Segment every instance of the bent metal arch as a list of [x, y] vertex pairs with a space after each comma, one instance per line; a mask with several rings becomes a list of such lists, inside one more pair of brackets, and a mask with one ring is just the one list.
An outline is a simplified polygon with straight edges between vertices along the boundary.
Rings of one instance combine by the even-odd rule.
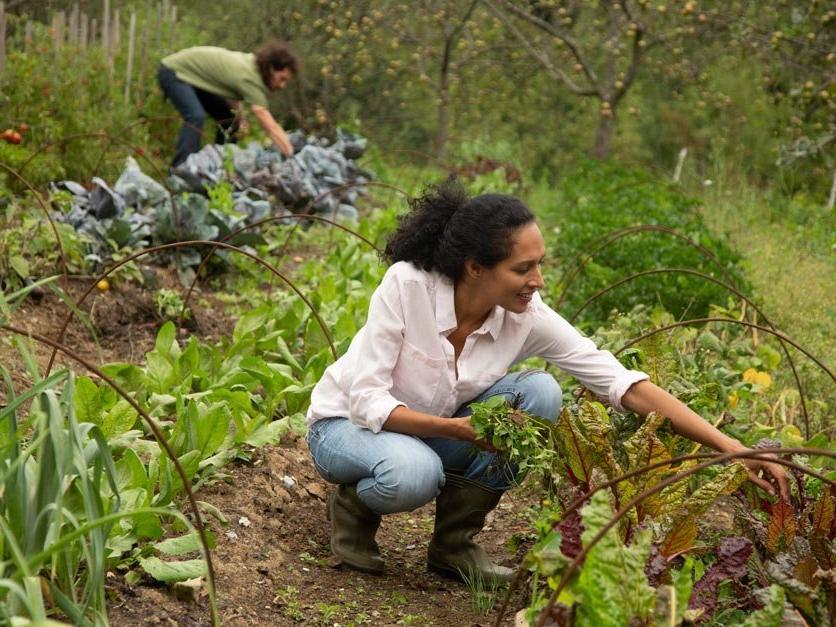
[[571, 285], [580, 273], [592, 259], [595, 254], [606, 246], [631, 234], [646, 232], [658, 232], [668, 234], [681, 240], [701, 253], [715, 264], [725, 276], [730, 285], [735, 281], [726, 267], [720, 262], [719, 258], [707, 248], [677, 230], [667, 226], [651, 224], [643, 224], [615, 230], [594, 240], [589, 244], [590, 248], [582, 251], [574, 258], [575, 264], [571, 270], [565, 270], [558, 283], [563, 286], [556, 307], [560, 306], [563, 302]]
[[[186, 247], [209, 246], [222, 248], [242, 254], [252, 259], [267, 269], [287, 284], [304, 302], [316, 319], [329, 345], [333, 358], [337, 360], [337, 352], [331, 335], [327, 327], [311, 302], [295, 283], [273, 266], [256, 255], [238, 247], [223, 242], [204, 240], [192, 240], [183, 242], [177, 242], [144, 249], [126, 257], [110, 267], [96, 278], [75, 304], [77, 309], [95, 288], [96, 284], [122, 266], [137, 258], [156, 252]], [[71, 309], [64, 320], [56, 341], [60, 343], [63, 339], [70, 322], [76, 313]], [[46, 376], [48, 376], [54, 362], [58, 349], [54, 347], [47, 366]]]
[[[597, 291], [584, 302], [572, 315], [569, 319], [569, 323], [573, 324], [580, 314], [595, 300], [614, 289], [639, 278], [656, 274], [675, 273], [692, 275], [714, 283], [731, 292], [753, 308], [756, 312], [772, 330], [777, 331], [775, 326], [760, 309], [757, 304], [732, 285], [719, 280], [703, 272], [687, 268], [657, 268], [632, 274], [620, 280]], [[809, 417], [805, 395], [795, 364], [780, 334], [777, 339], [786, 357], [792, 371], [800, 398], [805, 426], [805, 436], [808, 440], [810, 436]]]
[[[223, 237], [219, 242], [228, 242], [240, 234], [269, 223], [291, 220], [297, 221], [286, 240], [279, 256], [283, 255], [290, 239], [301, 221], [310, 220], [326, 223], [336, 227], [352, 235], [361, 240], [379, 253], [380, 249], [372, 242], [356, 231], [339, 223], [332, 217], [331, 219], [309, 213], [310, 209], [321, 199], [330, 195], [353, 187], [364, 186], [379, 187], [396, 191], [409, 199], [408, 193], [398, 187], [387, 183], [371, 181], [363, 183], [356, 182], [348, 183], [319, 194], [308, 203], [302, 213], [283, 216], [271, 216], [240, 228]], [[204, 268], [215, 251], [214, 248], [202, 259], [197, 269], [184, 299], [184, 311], [190, 301], [192, 293]]]
[[678, 327], [713, 322], [735, 324], [757, 329], [780, 338], [804, 354], [823, 370], [835, 383], [836, 381], [836, 376], [817, 358], [807, 350], [785, 335], [772, 329], [752, 323], [731, 318], [713, 317], [699, 318], [681, 321], [667, 325], [651, 330], [628, 342], [614, 353], [616, 356], [628, 348], [645, 339], [662, 332]]
[[69, 275], [68, 264], [60, 235], [54, 222], [47, 206], [40, 194], [28, 179], [23, 176], [20, 172], [1, 162], [0, 167], [14, 176], [24, 184], [30, 191], [42, 209], [49, 223], [55, 237], [58, 248], [59, 255], [62, 263], [65, 286]]

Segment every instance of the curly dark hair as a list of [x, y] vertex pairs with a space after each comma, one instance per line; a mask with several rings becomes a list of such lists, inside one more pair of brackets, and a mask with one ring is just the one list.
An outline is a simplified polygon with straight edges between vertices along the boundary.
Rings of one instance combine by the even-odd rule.
[[513, 243], [513, 233], [520, 227], [534, 221], [534, 217], [529, 208], [516, 197], [498, 194], [485, 194], [470, 198], [460, 183], [453, 177], [438, 185], [430, 186], [421, 197], [410, 200], [410, 211], [399, 218], [398, 227], [388, 240], [382, 256], [387, 262], [407, 261], [426, 271], [437, 271], [457, 282], [463, 274], [465, 260], [472, 259], [484, 267], [492, 267], [509, 256]]
[[298, 76], [301, 64], [295, 51], [286, 43], [275, 40], [271, 40], [263, 44], [255, 53], [257, 66], [264, 84], [269, 87], [270, 83], [270, 71], [275, 70], [290, 69], [294, 76]]

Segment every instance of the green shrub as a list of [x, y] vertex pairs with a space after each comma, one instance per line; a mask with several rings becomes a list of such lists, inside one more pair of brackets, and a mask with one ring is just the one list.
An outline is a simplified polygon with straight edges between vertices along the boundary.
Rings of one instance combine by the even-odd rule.
[[[665, 267], [696, 269], [728, 283], [727, 275], [731, 275], [736, 285], [746, 293], [747, 288], [737, 267], [739, 256], [723, 242], [711, 236], [697, 211], [696, 201], [683, 195], [680, 190], [640, 171], [589, 161], [564, 176], [556, 191], [548, 198], [538, 198], [535, 206], [545, 228], [552, 270], [547, 272], [547, 300], [555, 305], [569, 282], [568, 289], [560, 309], [563, 315], [570, 316], [595, 292], [631, 274], [646, 270]], [[730, 293], [722, 287], [698, 277], [680, 274], [658, 274], [637, 279], [611, 291], [589, 305], [580, 320], [591, 326], [600, 325], [612, 309], [626, 311], [638, 304], [659, 304], [677, 318], [705, 316], [711, 303], [724, 303]], [[686, 242], [670, 234], [650, 231], [631, 234], [608, 245], [596, 253], [575, 278], [569, 281], [580, 254], [594, 247], [594, 242], [616, 230], [642, 224], [654, 224], [672, 228], [713, 252], [720, 265]]]

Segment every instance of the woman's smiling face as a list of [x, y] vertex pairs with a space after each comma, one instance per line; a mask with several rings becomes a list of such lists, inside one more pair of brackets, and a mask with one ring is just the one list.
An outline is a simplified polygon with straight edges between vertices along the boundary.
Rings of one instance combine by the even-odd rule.
[[513, 246], [509, 255], [494, 267], [483, 269], [480, 283], [488, 300], [514, 313], [522, 313], [527, 309], [535, 292], [543, 287], [544, 283], [541, 271], [541, 267], [546, 251], [544, 241], [539, 228], [535, 222], [530, 222], [518, 228], [512, 235]]

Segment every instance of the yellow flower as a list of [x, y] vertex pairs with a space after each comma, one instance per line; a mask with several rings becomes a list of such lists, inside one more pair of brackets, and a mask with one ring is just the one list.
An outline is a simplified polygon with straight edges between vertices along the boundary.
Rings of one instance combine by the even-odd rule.
[[803, 444], [803, 437], [798, 427], [794, 425], [790, 424], [791, 425], [785, 425], [782, 430], [785, 435], [787, 439], [791, 439], [793, 445], [802, 446]]
[[753, 368], [748, 368], [742, 375], [744, 381], [758, 385], [765, 389], [771, 385], [772, 379], [770, 375], [766, 372], [758, 371]]
[[733, 392], [728, 396], [729, 408], [734, 410], [737, 406], [739, 401], [739, 396], [738, 398], [737, 392]]

